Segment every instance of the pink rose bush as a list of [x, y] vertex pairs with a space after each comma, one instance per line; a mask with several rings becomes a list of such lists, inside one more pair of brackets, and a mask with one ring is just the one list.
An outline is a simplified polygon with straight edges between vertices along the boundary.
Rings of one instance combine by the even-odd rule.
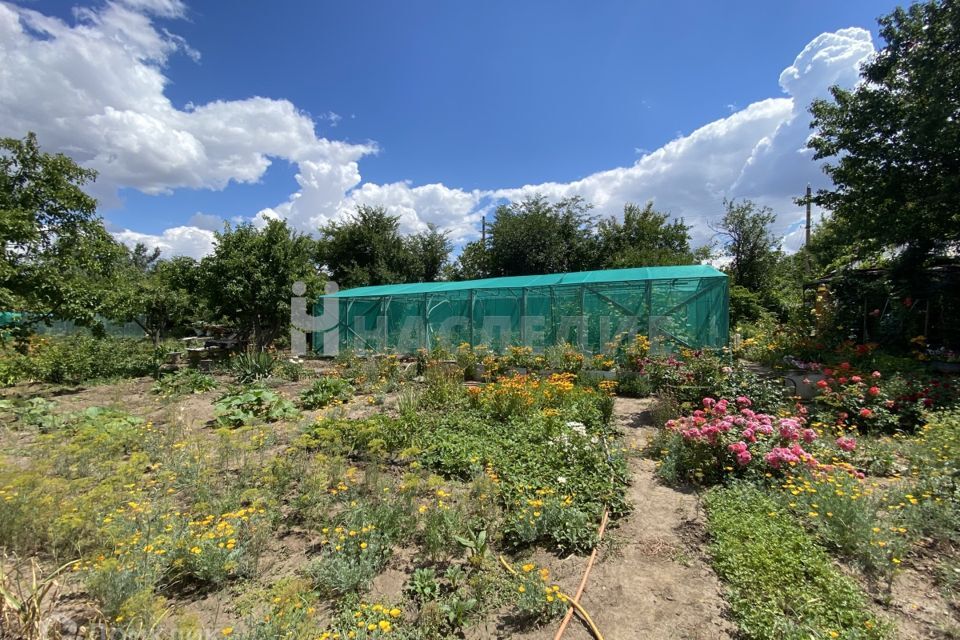
[[733, 473], [772, 473], [795, 467], [818, 470], [830, 467], [821, 463], [811, 450], [815, 448], [828, 460], [854, 450], [857, 442], [850, 438], [841, 438], [833, 442], [822, 439], [818, 431], [807, 425], [806, 409], [798, 406], [797, 415], [777, 416], [754, 411], [749, 397], [740, 396], [733, 401], [703, 397], [702, 406], [689, 415], [670, 420], [664, 425], [667, 444], [660, 466], [661, 476], [700, 483], [714, 483]]

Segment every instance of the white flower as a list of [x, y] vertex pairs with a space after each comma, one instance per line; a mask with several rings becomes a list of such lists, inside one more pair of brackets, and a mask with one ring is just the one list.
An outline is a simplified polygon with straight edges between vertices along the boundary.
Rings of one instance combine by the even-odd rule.
[[567, 480], [566, 477], [562, 476], [560, 476], [557, 478], [557, 482], [561, 484], [566, 484]]

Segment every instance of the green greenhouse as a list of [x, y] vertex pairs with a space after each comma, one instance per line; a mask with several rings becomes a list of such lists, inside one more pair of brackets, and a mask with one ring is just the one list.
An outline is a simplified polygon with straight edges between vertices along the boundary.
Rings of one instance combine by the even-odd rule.
[[[482, 279], [469, 281], [422, 283], [359, 287], [323, 296], [315, 310], [318, 328], [336, 332], [340, 350], [348, 349], [363, 353], [412, 353], [420, 349], [463, 344], [486, 345], [498, 352], [513, 345], [531, 346], [535, 352], [565, 340], [587, 353], [601, 353], [614, 338], [640, 332], [664, 348], [720, 348], [728, 342], [728, 282], [725, 274], [708, 265], [683, 266], [652, 267]], [[313, 344], [322, 342], [316, 333]]]

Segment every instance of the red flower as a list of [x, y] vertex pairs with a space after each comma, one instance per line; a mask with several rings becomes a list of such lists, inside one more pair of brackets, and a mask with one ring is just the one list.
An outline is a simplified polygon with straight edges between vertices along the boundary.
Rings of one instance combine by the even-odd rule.
[[862, 408], [859, 413], [859, 415], [863, 418], [870, 418], [873, 414], [873, 412], [868, 408]]
[[868, 392], [871, 396], [875, 396], [879, 395], [880, 391], [879, 387], [875, 386], [871, 386], [868, 390]]

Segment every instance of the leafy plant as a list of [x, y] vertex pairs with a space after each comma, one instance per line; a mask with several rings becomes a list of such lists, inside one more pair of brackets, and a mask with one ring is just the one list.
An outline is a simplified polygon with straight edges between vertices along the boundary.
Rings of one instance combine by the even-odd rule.
[[476, 532], [470, 531], [467, 536], [454, 536], [454, 539], [466, 549], [469, 564], [476, 568], [482, 567], [490, 555], [489, 545], [487, 541], [487, 530], [480, 530]]
[[276, 371], [276, 375], [281, 378], [288, 381], [295, 382], [312, 377], [313, 372], [306, 367], [298, 360], [282, 360], [277, 364]]
[[[26, 369], [17, 377], [58, 384], [78, 384], [90, 381], [121, 377], [137, 377], [151, 374], [156, 370], [157, 354], [151, 342], [126, 338], [107, 337], [99, 338], [79, 334], [67, 337], [39, 337], [31, 340], [29, 356], [21, 361]], [[165, 349], [161, 348], [160, 353], [165, 355]]]
[[229, 368], [234, 373], [237, 384], [248, 384], [268, 378], [273, 374], [278, 365], [278, 359], [272, 354], [260, 351], [242, 353], [233, 357], [229, 363]]
[[300, 394], [300, 404], [304, 409], [311, 410], [323, 408], [333, 403], [345, 403], [353, 397], [354, 387], [345, 379], [333, 376], [325, 376], [313, 382], [311, 386]]
[[708, 529], [711, 536], [710, 550], [716, 571], [728, 586], [727, 598], [741, 634], [750, 639], [802, 640], [812, 637], [831, 637], [867, 640], [887, 638], [891, 634], [889, 625], [875, 617], [868, 607], [866, 598], [853, 581], [841, 574], [830, 558], [774, 499], [753, 485], [740, 482], [730, 487], [715, 489], [707, 494]]
[[23, 567], [18, 567], [12, 576], [4, 571], [4, 565], [8, 559], [4, 558], [4, 563], [0, 563], [0, 621], [3, 625], [4, 633], [25, 640], [40, 640], [47, 637], [45, 626], [53, 611], [58, 588], [57, 578], [79, 561], [72, 561], [62, 565], [44, 576], [35, 558], [30, 560], [29, 580], [23, 574]]
[[213, 377], [194, 369], [181, 369], [175, 372], [162, 376], [154, 385], [152, 389], [153, 393], [166, 397], [202, 393], [217, 388], [217, 382]]
[[298, 413], [294, 404], [280, 395], [275, 391], [259, 387], [247, 387], [229, 391], [222, 396], [214, 403], [216, 425], [237, 427], [257, 420], [269, 423], [296, 417]]

